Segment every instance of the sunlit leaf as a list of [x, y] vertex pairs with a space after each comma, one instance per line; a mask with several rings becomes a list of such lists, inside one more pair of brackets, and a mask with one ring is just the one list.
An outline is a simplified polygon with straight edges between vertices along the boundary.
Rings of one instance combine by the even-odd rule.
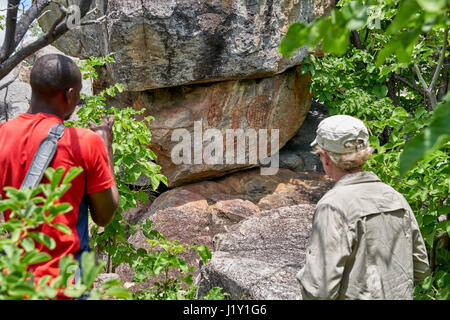
[[283, 54], [284, 56], [289, 57], [294, 53], [294, 51], [298, 49], [307, 43], [308, 39], [308, 35], [309, 29], [307, 26], [302, 23], [298, 22], [291, 25], [288, 30], [286, 34], [283, 38], [279, 47], [279, 52]]
[[433, 115], [433, 120], [425, 130], [405, 144], [405, 147], [400, 157], [400, 173], [403, 177], [407, 171], [416, 163], [420, 160], [432, 154], [433, 151], [439, 148], [447, 142], [450, 141], [450, 102], [446, 102], [438, 105]]
[[51, 250], [52, 250], [56, 247], [56, 243], [54, 239], [50, 237], [49, 236], [39, 232], [29, 232], [28, 235], [35, 240], [43, 244]]
[[39, 263], [47, 261], [51, 259], [51, 257], [48, 253], [35, 251], [29, 251], [31, 252], [27, 252], [22, 259], [23, 262], [30, 265]]
[[122, 287], [115, 287], [108, 289], [106, 292], [107, 295], [117, 297], [115, 298], [121, 299], [128, 300], [132, 299], [133, 295], [131, 291], [129, 289]]
[[198, 253], [202, 260], [204, 264], [208, 264], [208, 262], [211, 258], [212, 256], [211, 252], [207, 246], [206, 245], [203, 245], [195, 247], [195, 249]]
[[[434, 13], [438, 13], [442, 12], [448, 4], [448, 0], [416, 0], [420, 7], [426, 11]], [[407, 2], [414, 2], [410, 0], [408, 1], [404, 1]]]
[[[411, 17], [417, 14], [418, 10], [420, 9], [418, 5], [415, 0], [406, 0], [408, 1], [403, 1], [400, 5], [398, 12], [396, 16], [390, 24], [386, 31], [389, 34], [394, 34], [398, 32], [409, 23]], [[424, 0], [427, 1], [429, 0]]]
[[69, 183], [80, 174], [83, 170], [83, 168], [79, 167], [72, 167], [66, 174], [64, 178], [62, 183], [65, 184]]
[[65, 234], [71, 234], [72, 232], [72, 230], [66, 225], [58, 223], [55, 223], [57, 224], [52, 225], [60, 231]]

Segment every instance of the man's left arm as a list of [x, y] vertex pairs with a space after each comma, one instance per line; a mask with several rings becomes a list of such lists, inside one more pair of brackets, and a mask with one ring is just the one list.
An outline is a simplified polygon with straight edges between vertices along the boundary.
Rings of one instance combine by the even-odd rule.
[[87, 190], [91, 215], [94, 222], [100, 226], [106, 226], [112, 219], [119, 204], [119, 195], [114, 176], [114, 167], [112, 145], [113, 138], [112, 127], [114, 122], [112, 115], [109, 119], [104, 115], [102, 124], [98, 126], [90, 123], [91, 130], [97, 134], [91, 136], [90, 160], [90, 164], [87, 176]]

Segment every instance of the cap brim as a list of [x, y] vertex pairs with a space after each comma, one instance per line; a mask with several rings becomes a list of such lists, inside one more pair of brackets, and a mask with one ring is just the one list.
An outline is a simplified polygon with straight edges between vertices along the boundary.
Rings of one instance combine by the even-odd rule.
[[315, 140], [309, 145], [312, 147], [316, 146], [318, 143], [317, 142], [317, 138], [315, 138]]

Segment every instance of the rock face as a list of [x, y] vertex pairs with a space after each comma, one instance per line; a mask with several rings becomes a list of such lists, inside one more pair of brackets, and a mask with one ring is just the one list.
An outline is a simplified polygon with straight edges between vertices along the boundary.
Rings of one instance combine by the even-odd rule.
[[30, 67], [28, 67], [22, 62], [0, 81], [0, 123], [10, 120], [27, 111], [29, 107], [29, 102], [31, 98], [31, 87], [29, 84], [29, 79]]
[[[227, 129], [257, 130], [262, 129], [279, 129], [279, 147], [283, 146], [300, 128], [310, 107], [311, 95], [307, 87], [309, 77], [298, 73], [298, 66], [306, 56], [306, 50], [299, 50], [288, 60], [278, 53], [278, 45], [290, 25], [297, 21], [310, 21], [317, 16], [327, 16], [335, 4], [333, 0], [163, 0], [97, 0], [92, 3], [96, 8], [85, 18], [92, 20], [104, 16], [104, 22], [85, 26], [70, 31], [54, 43], [67, 54], [83, 58], [91, 56], [104, 56], [112, 52], [116, 61], [99, 70], [100, 78], [94, 86], [100, 90], [114, 83], [121, 83], [126, 91], [107, 104], [116, 107], [132, 106], [136, 109], [144, 108], [147, 115], [153, 116], [151, 148], [157, 156], [156, 162], [162, 167], [162, 172], [168, 179], [169, 187], [175, 187], [193, 182], [216, 177], [257, 165], [248, 159], [251, 151], [256, 151], [257, 145], [246, 149], [244, 162], [226, 162], [224, 157], [211, 163], [204, 160], [200, 150], [200, 161], [195, 162], [194, 140], [189, 151], [190, 162], [174, 162], [172, 151], [179, 141], [172, 138], [175, 129], [186, 129], [191, 139], [196, 123], [201, 123], [201, 130], [217, 129], [223, 137]], [[282, 166], [295, 170], [301, 170], [305, 165], [305, 159], [298, 155], [282, 153], [281, 158]], [[58, 6], [54, 2], [48, 12], [38, 21], [45, 32], [60, 15]], [[200, 147], [205, 148], [209, 142], [203, 140]], [[224, 141], [223, 156], [228, 151]], [[137, 184], [147, 184], [144, 178]], [[258, 162], [265, 158], [258, 154]], [[235, 148], [239, 141], [235, 138]]]
[[[201, 0], [103, 0], [95, 1], [98, 9], [96, 14], [91, 15], [92, 19], [105, 15], [106, 23], [83, 27], [82, 31], [75, 28], [54, 44], [67, 54], [83, 58], [91, 56], [103, 56], [113, 51], [117, 62], [108, 70], [113, 81], [122, 83], [127, 91], [141, 91], [158, 88], [176, 86], [185, 84], [247, 78], [260, 78], [282, 72], [288, 68], [299, 64], [307, 54], [305, 50], [300, 50], [289, 59], [284, 59], [278, 52], [278, 46], [289, 25], [297, 21], [311, 21], [315, 16], [328, 14], [334, 4], [333, 0]], [[40, 19], [40, 24], [45, 32], [59, 15], [59, 8], [53, 4], [51, 11]]]
[[[319, 200], [331, 187], [333, 182], [325, 177], [322, 173], [315, 172], [301, 173], [282, 168], [275, 176], [263, 176], [259, 174], [259, 169], [251, 169], [231, 174], [213, 181], [204, 181], [183, 186], [165, 192], [154, 201], [149, 209], [134, 213], [133, 221], [143, 220], [150, 218], [156, 225], [156, 229], [171, 241], [179, 240], [181, 244], [204, 244], [213, 250], [213, 239], [217, 234], [230, 232], [233, 225], [260, 216], [261, 212], [287, 206], [304, 205], [308, 208]], [[127, 240], [137, 248], [150, 248], [141, 232], [138, 232]], [[189, 252], [181, 256], [190, 265], [196, 267], [194, 273], [198, 275], [199, 257], [193, 252]], [[121, 264], [116, 271], [123, 281], [131, 281], [133, 274], [132, 270], [127, 266]]]
[[198, 293], [201, 297], [214, 287], [218, 286], [223, 288], [223, 292], [228, 292], [230, 295], [229, 299], [274, 300], [290, 300], [301, 299], [300, 287], [295, 276], [304, 264], [305, 254], [312, 225], [313, 205], [303, 204], [294, 206], [284, 207], [261, 212], [242, 222], [231, 227], [228, 233], [219, 234], [214, 239], [214, 252], [209, 264], [202, 267], [198, 281], [199, 289]]
[[[238, 164], [236, 159], [238, 138], [233, 138], [231, 148], [236, 160], [230, 164], [226, 164], [227, 145], [226, 140], [226, 130], [242, 129], [246, 133], [253, 129], [260, 139], [259, 129], [267, 129], [269, 136], [272, 129], [279, 129], [279, 147], [283, 146], [298, 130], [303, 122], [310, 106], [311, 96], [307, 87], [309, 76], [299, 74], [298, 68], [293, 68], [283, 74], [257, 80], [240, 80], [154, 90], [131, 94], [130, 104], [136, 109], [146, 108], [143, 116], [152, 115], [155, 119], [151, 124], [152, 140], [150, 146], [157, 156], [157, 162], [162, 168], [162, 173], [168, 178], [169, 188], [195, 181], [219, 176], [229, 172], [252, 166], [249, 155], [253, 150], [258, 156], [258, 162], [263, 158], [258, 155], [258, 150], [270, 150], [272, 146], [269, 137], [267, 146], [259, 143], [252, 143], [247, 139], [245, 146], [245, 163]], [[223, 149], [221, 159], [210, 165], [203, 157], [200, 163], [195, 163], [195, 131], [204, 133], [209, 129], [217, 129], [221, 135]], [[187, 129], [189, 141], [189, 161], [177, 162], [173, 159], [174, 148], [183, 141], [178, 137], [173, 138], [174, 129]], [[210, 142], [203, 136], [202, 148], [204, 155]], [[196, 123], [200, 123], [201, 131], [195, 129]]]

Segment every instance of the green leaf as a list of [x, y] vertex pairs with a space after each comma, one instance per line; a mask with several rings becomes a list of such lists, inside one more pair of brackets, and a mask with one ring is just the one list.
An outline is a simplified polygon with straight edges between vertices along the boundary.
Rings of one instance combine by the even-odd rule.
[[64, 178], [62, 183], [65, 184], [69, 183], [80, 174], [83, 170], [83, 168], [79, 167], [72, 167], [67, 173]]
[[178, 257], [176, 257], [172, 262], [174, 266], [179, 268], [183, 273], [187, 273], [189, 270], [189, 269], [186, 262], [182, 259]]
[[438, 208], [438, 215], [449, 214], [450, 212], [450, 206], [448, 205], [444, 205]]
[[61, 281], [63, 283], [67, 283], [68, 279], [75, 275], [76, 271], [77, 270], [79, 266], [79, 262], [76, 260], [74, 260], [72, 255], [63, 255], [59, 261], [59, 265]]
[[116, 89], [121, 93], [124, 91], [123, 87], [120, 83], [116, 83], [118, 84], [115, 84]]
[[450, 220], [443, 220], [445, 221], [440, 221], [437, 225], [437, 227], [445, 232], [447, 232], [450, 236]]
[[380, 144], [379, 139], [375, 136], [370, 136], [369, 139], [369, 141], [371, 145], [372, 146], [377, 149], [381, 148], [380, 147]]
[[[416, 0], [420, 7], [426, 11], [434, 13], [440, 13], [444, 10], [445, 12], [445, 8], [447, 4], [447, 0]], [[412, 0], [408, 0], [407, 2], [411, 1]]]
[[52, 172], [51, 179], [48, 175], [47, 177], [49, 178], [51, 185], [51, 189], [54, 190], [55, 190], [60, 183], [65, 169], [62, 167], [58, 167], [57, 169]]
[[4, 187], [4, 189], [6, 192], [6, 196], [11, 199], [13, 200], [22, 201], [26, 201], [26, 197], [27, 198], [24, 191], [22, 190], [18, 190], [14, 188], [10, 187]]
[[73, 208], [71, 204], [67, 203], [60, 203], [62, 204], [53, 205], [50, 209], [49, 213], [46, 220], [50, 223], [57, 215], [66, 213], [72, 210]]
[[162, 270], [168, 266], [169, 260], [167, 259], [167, 255], [160, 252], [158, 252], [157, 255], [157, 257], [154, 263], [153, 268], [153, 274], [158, 275], [159, 275]]
[[47, 261], [51, 259], [51, 257], [48, 253], [35, 251], [30, 251], [32, 252], [27, 252], [22, 259], [22, 262], [28, 264], [28, 265], [35, 264]]
[[417, 40], [420, 33], [420, 28], [415, 28], [409, 31], [398, 35], [384, 46], [384, 48], [378, 52], [376, 60], [376, 67], [379, 68], [385, 61], [389, 57], [395, 53], [397, 56], [400, 62], [408, 64], [410, 63], [411, 59], [412, 50]]
[[308, 46], [310, 50], [312, 50], [316, 47], [326, 34], [331, 26], [330, 22], [330, 18], [324, 19], [325, 18], [320, 18], [316, 20], [310, 25], [310, 27], [308, 35]]
[[108, 289], [106, 292], [107, 295], [117, 297], [115, 298], [128, 300], [132, 299], [133, 296], [130, 290], [126, 288], [122, 287], [115, 287]]
[[28, 237], [21, 239], [21, 246], [26, 250], [24, 251], [28, 252], [34, 249], [35, 247], [34, 241], [30, 238]]
[[406, 143], [403, 151], [400, 156], [400, 175], [403, 177], [409, 169], [421, 159], [430, 157], [434, 151], [438, 149], [443, 145], [450, 140], [450, 126], [448, 125], [450, 122], [450, 102], [439, 103], [433, 114], [433, 120], [427, 128], [421, 133]]
[[350, 43], [349, 37], [351, 32], [345, 28], [334, 27], [328, 32], [323, 41], [322, 47], [324, 51], [333, 54], [340, 56], [346, 53], [348, 47]]
[[122, 281], [118, 278], [114, 278], [114, 279], [109, 280], [103, 284], [102, 284], [101, 288], [104, 289], [104, 290], [109, 289], [115, 286], [119, 286], [122, 285]]
[[83, 271], [82, 274], [82, 282], [89, 287], [92, 285], [98, 275], [101, 271], [104, 265], [104, 263], [97, 264], [96, 260], [95, 259], [95, 253], [93, 252], [88, 252], [84, 251], [82, 255], [81, 260], [81, 267]]
[[399, 40], [399, 47], [397, 47], [395, 52], [399, 61], [400, 62], [406, 64], [412, 63], [411, 62], [412, 50], [417, 41], [420, 34], [420, 28], [415, 28], [411, 30], [400, 35]]
[[195, 247], [195, 249], [198, 253], [202, 260], [205, 265], [207, 265], [209, 260], [211, 259], [212, 255], [210, 251], [206, 245], [203, 245]]
[[352, 30], [356, 30], [362, 28], [367, 22], [367, 6], [356, 2], [352, 1], [349, 5], [342, 8], [341, 10], [344, 16], [347, 21], [346, 25], [347, 29]]
[[193, 282], [192, 276], [193, 276], [192, 274], [188, 274], [187, 276], [183, 278], [183, 280], [186, 284], [191, 285]]
[[437, 222], [436, 221], [436, 217], [433, 215], [426, 215], [422, 217], [423, 221], [423, 225], [425, 226], [429, 224]]
[[282, 40], [279, 47], [279, 52], [285, 56], [290, 57], [294, 52], [294, 51], [298, 49], [307, 43], [308, 37], [309, 29], [304, 23], [298, 22], [291, 25]]
[[423, 281], [421, 287], [422, 285], [422, 289], [426, 290], [430, 290], [432, 285], [433, 279], [433, 278], [431, 275], [429, 276]]
[[56, 247], [56, 243], [55, 240], [48, 236], [42, 233], [38, 232], [29, 232], [28, 235], [35, 240], [43, 244], [51, 250], [52, 250]]
[[[32, 198], [36, 196], [42, 192], [42, 187], [43, 186], [39, 185], [35, 187], [32, 191], [30, 198]], [[42, 199], [42, 197], [38, 197], [33, 200], [35, 201]], [[36, 202], [35, 202], [33, 203], [38, 203]]]
[[58, 223], [54, 224], [53, 226], [61, 232], [65, 234], [69, 234], [68, 235], [72, 233], [72, 230], [66, 225]]
[[47, 285], [47, 284], [53, 277], [50, 275], [45, 275], [47, 276], [43, 276], [40, 280], [39, 279], [38, 286], [42, 287]]
[[143, 204], [147, 203], [149, 199], [147, 194], [145, 192], [139, 191], [141, 192], [136, 192], [135, 195], [136, 200], [138, 200], [142, 202]]
[[8, 294], [12, 296], [31, 296], [35, 294], [35, 290], [34, 289], [31, 285], [23, 284], [18, 284], [9, 289], [8, 290]]
[[373, 92], [377, 98], [383, 98], [387, 96], [388, 90], [387, 86], [383, 85], [375, 85], [373, 88]]
[[[401, 3], [397, 12], [398, 13], [389, 26], [385, 32], [390, 35], [395, 34], [408, 24], [412, 16], [416, 14], [420, 8], [419, 7], [415, 0], [406, 0]], [[429, 0], [424, 0], [427, 1]]]
[[71, 286], [67, 288], [64, 290], [64, 294], [70, 297], [75, 297], [73, 298], [79, 297], [83, 294], [85, 293], [88, 288], [88, 286], [82, 284], [82, 285]]

